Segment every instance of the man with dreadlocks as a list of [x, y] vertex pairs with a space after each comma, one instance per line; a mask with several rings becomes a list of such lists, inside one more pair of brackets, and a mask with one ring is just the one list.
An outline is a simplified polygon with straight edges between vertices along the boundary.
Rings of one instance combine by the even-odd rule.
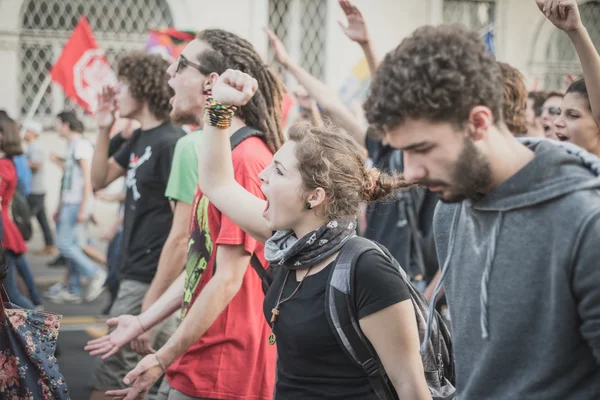
[[[143, 396], [157, 379], [166, 371], [167, 378], [158, 394], [158, 399], [272, 399], [275, 378], [275, 348], [266, 342], [270, 331], [261, 313], [264, 297], [261, 280], [253, 268], [264, 268], [263, 247], [218, 211], [198, 189], [193, 204], [186, 271], [155, 304], [138, 316], [122, 316], [110, 322], [119, 325], [111, 334], [91, 342], [87, 348], [94, 354], [109, 356], [182, 305], [182, 323], [168, 342], [155, 353], [147, 356], [124, 379], [132, 387], [106, 393], [131, 400]], [[169, 67], [170, 83], [176, 94], [171, 100], [173, 121], [203, 126], [205, 102], [210, 100], [210, 87], [226, 69], [237, 69], [257, 78], [258, 91], [249, 103], [237, 110], [231, 121], [233, 142], [240, 142], [233, 150], [233, 168], [236, 179], [245, 189], [263, 199], [258, 175], [270, 162], [273, 154], [284, 142], [280, 118], [283, 87], [275, 74], [267, 67], [249, 42], [229, 32], [216, 29], [202, 31], [185, 49], [177, 61]], [[219, 114], [206, 116], [219, 122]]]

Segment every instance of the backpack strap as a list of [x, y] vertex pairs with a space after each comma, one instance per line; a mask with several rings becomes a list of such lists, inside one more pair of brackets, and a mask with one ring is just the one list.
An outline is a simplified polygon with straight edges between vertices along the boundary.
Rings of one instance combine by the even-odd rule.
[[357, 259], [367, 250], [378, 249], [378, 246], [369, 240], [356, 236], [346, 242], [342, 248], [331, 270], [326, 291], [326, 315], [332, 331], [338, 342], [351, 360], [363, 368], [375, 393], [380, 400], [388, 400], [397, 399], [393, 389], [376, 353], [360, 328], [354, 298], [354, 271]]
[[254, 128], [248, 126], [244, 126], [236, 131], [232, 136], [231, 134], [230, 140], [231, 150], [234, 149], [246, 139], [255, 136], [264, 137], [263, 132]]

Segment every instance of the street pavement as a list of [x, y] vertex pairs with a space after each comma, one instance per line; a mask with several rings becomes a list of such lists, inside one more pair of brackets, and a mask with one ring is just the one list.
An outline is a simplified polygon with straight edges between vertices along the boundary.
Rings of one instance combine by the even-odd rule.
[[[105, 327], [106, 317], [101, 315], [102, 309], [108, 304], [109, 296], [105, 291], [98, 299], [90, 303], [76, 304], [52, 304], [44, 298], [44, 306], [45, 310], [63, 315], [58, 342], [59, 353], [58, 357], [59, 367], [64, 376], [73, 400], [88, 400], [91, 391], [90, 382], [95, 359], [82, 349], [91, 337], [86, 330], [100, 330]], [[52, 256], [34, 256], [32, 251], [42, 247], [43, 243], [41, 236], [37, 232], [29, 243], [30, 253], [28, 257], [38, 288], [43, 291], [53, 283], [63, 281], [66, 267], [47, 267], [47, 263], [55, 258]], [[101, 251], [105, 251], [105, 244], [98, 242], [93, 244]]]

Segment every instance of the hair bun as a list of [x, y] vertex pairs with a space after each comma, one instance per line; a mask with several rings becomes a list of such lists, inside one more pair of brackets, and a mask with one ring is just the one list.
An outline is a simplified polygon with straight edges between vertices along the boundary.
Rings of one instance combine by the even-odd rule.
[[371, 202], [386, 198], [395, 195], [398, 190], [411, 188], [413, 185], [409, 183], [404, 179], [403, 175], [398, 173], [392, 174], [385, 173], [375, 168], [364, 170], [363, 192], [362, 195], [363, 200], [367, 202]]
[[364, 176], [362, 194], [362, 198], [369, 203], [372, 199], [374, 194], [377, 190], [380, 181], [381, 173], [378, 169], [373, 168], [371, 169], [366, 169], [364, 172]]

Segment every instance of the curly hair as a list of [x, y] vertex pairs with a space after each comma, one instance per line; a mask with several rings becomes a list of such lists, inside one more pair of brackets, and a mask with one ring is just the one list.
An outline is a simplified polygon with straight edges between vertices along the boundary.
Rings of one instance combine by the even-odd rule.
[[479, 105], [486, 106], [492, 111], [494, 119], [499, 122], [502, 118], [503, 84], [500, 69], [495, 59], [487, 50], [479, 35], [459, 25], [443, 25], [438, 27], [426, 26], [418, 29], [410, 36], [404, 39], [397, 48], [387, 54], [377, 71], [364, 106], [368, 122], [380, 129], [392, 129], [409, 119], [425, 119], [432, 122], [449, 122], [460, 128], [464, 126], [473, 107]]
[[359, 207], [362, 202], [373, 202], [394, 195], [398, 189], [410, 187], [401, 174], [390, 175], [375, 169], [364, 170], [366, 156], [363, 149], [351, 138], [331, 126], [316, 127], [304, 122], [300, 122], [291, 126], [288, 133], [290, 140], [296, 143], [295, 153], [303, 185], [303, 190], [309, 192], [319, 187], [325, 189], [327, 200], [325, 207], [325, 217], [329, 220], [348, 217], [356, 217], [359, 211]]
[[174, 91], [168, 84], [168, 79], [167, 69], [170, 63], [157, 54], [150, 54], [142, 52], [133, 52], [125, 55], [118, 60], [118, 78], [127, 81], [130, 87], [131, 94], [136, 100], [147, 103], [150, 112], [159, 120], [167, 120], [171, 111], [171, 107], [169, 101], [174, 95]]
[[498, 62], [504, 81], [504, 93], [503, 116], [504, 121], [511, 133], [516, 134], [524, 134], [527, 130], [527, 114], [526, 116], [528, 95], [523, 76], [520, 71], [506, 63]]
[[248, 74], [258, 81], [258, 91], [246, 105], [240, 108], [238, 115], [246, 124], [262, 131], [267, 145], [274, 154], [285, 142], [281, 117], [284, 88], [279, 78], [263, 61], [251, 43], [230, 32], [219, 29], [207, 29], [197, 34], [197, 39], [209, 45], [210, 49], [203, 52], [197, 57], [200, 64], [212, 72], [221, 74], [228, 69], [235, 69]]

